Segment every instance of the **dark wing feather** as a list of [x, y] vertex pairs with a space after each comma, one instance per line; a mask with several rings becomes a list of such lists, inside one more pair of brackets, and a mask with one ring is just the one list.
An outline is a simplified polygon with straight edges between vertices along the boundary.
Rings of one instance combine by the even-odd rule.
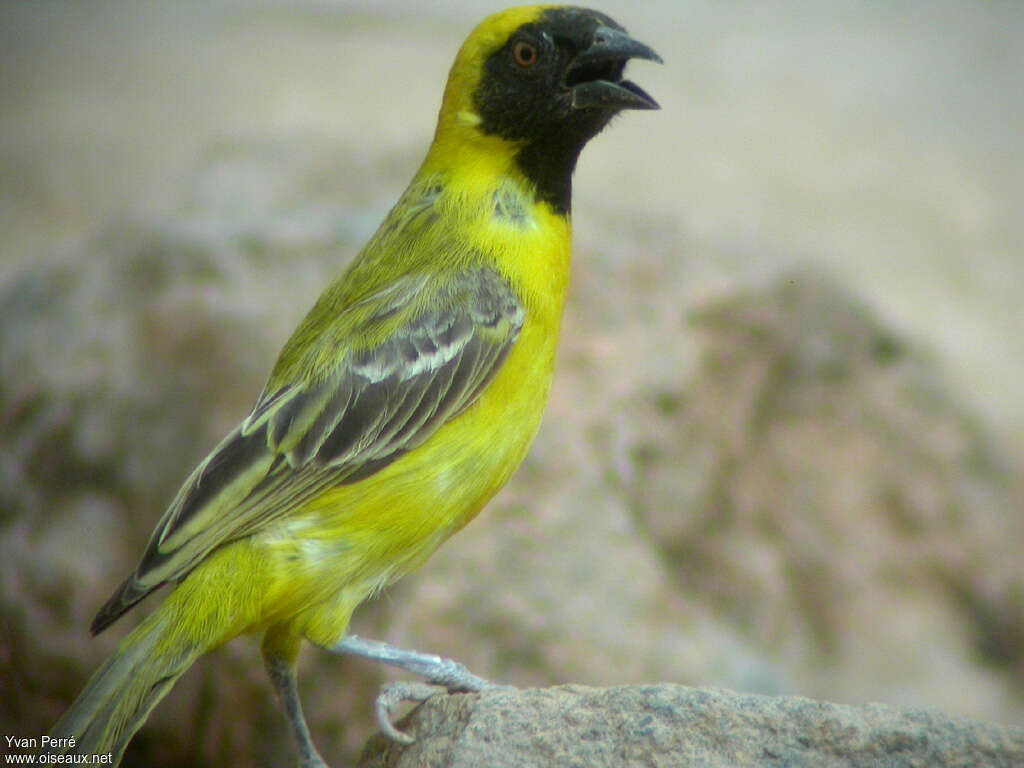
[[[216, 547], [251, 534], [330, 488], [364, 479], [428, 440], [439, 427], [473, 404], [499, 369], [520, 334], [525, 311], [507, 283], [493, 271], [484, 268], [463, 272], [441, 288], [420, 278], [398, 307], [391, 289], [379, 312], [364, 321], [368, 325], [390, 319], [406, 308], [408, 316], [384, 341], [370, 349], [351, 352], [323, 381], [307, 386], [289, 385], [264, 393], [251, 413], [191, 475], [157, 527], [137, 569], [96, 616], [92, 631], [99, 632], [151, 591], [170, 581], [180, 580]], [[430, 307], [416, 314], [412, 307]]]

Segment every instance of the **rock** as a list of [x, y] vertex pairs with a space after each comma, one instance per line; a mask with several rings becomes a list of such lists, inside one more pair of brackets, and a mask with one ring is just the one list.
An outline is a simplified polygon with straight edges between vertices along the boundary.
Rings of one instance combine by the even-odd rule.
[[854, 703], [876, 700], [907, 706], [932, 706], [965, 716], [1014, 721], [1024, 684], [1024, 514], [1024, 486], [1018, 464], [958, 394], [926, 346], [900, 332], [841, 283], [812, 269], [795, 269], [707, 301], [690, 313], [690, 326], [701, 342], [701, 355], [693, 376], [675, 386], [661, 386], [631, 400], [633, 423], [646, 429], [627, 437], [625, 489], [642, 527], [684, 593], [696, 596], [777, 662], [791, 688], [782, 691]]
[[805, 768], [1010, 768], [1024, 764], [1024, 731], [957, 718], [926, 710], [894, 708], [882, 705], [847, 706], [795, 697], [770, 697], [664, 684], [605, 688], [576, 686], [435, 696], [416, 709], [401, 725], [417, 740], [407, 748], [376, 736], [365, 749], [358, 768], [537, 768], [553, 766], [596, 768], [678, 768], [682, 766], [729, 768], [735, 766]]
[[[356, 250], [361, 224], [343, 216], [312, 215], [313, 206], [294, 212], [276, 197], [255, 215], [234, 215], [216, 202], [248, 183], [250, 167], [264, 168], [277, 154], [304, 155], [259, 145], [214, 153], [194, 177], [202, 198], [198, 212], [156, 222], [137, 220], [109, 224], [102, 233], [54, 258], [26, 265], [0, 286], [0, 585], [0, 656], [11, 673], [0, 676], [0, 732], [28, 737], [45, 733], [128, 629], [152, 608], [151, 600], [95, 639], [87, 633], [91, 617], [135, 564], [158, 518], [188, 473], [251, 408], [281, 344], [321, 290]], [[242, 639], [200, 661], [156, 711], [125, 754], [127, 765], [240, 764], [291, 760], [293, 748], [253, 639]], [[371, 703], [380, 679], [380, 669], [322, 654], [304, 667], [309, 719], [326, 753], [354, 753], [372, 730]], [[283, 188], [313, 184], [303, 163], [289, 175], [282, 166], [274, 176]], [[330, 165], [332, 156], [320, 151], [316, 169]]]

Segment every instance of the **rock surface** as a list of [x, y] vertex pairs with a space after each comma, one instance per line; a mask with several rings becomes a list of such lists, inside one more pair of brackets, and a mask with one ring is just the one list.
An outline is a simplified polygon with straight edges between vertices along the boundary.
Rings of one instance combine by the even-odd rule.
[[538, 768], [549, 766], [591, 768], [677, 768], [682, 765], [714, 768], [786, 766], [790, 768], [1010, 768], [1024, 764], [1024, 731], [956, 718], [924, 710], [902, 710], [882, 705], [844, 706], [802, 698], [743, 695], [716, 689], [700, 689], [665, 684], [606, 688], [575, 686], [433, 697], [414, 711], [402, 725], [417, 741], [406, 748], [377, 737], [368, 744], [358, 768]]

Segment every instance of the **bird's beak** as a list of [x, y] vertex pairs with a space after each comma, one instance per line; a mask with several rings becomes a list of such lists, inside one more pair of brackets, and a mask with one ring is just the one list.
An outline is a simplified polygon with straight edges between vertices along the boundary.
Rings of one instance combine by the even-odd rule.
[[627, 61], [636, 58], [662, 63], [662, 59], [648, 46], [628, 36], [625, 32], [602, 26], [597, 29], [592, 43], [572, 60], [566, 72], [566, 84], [572, 95], [572, 107], [576, 109], [606, 109], [615, 111], [625, 109], [659, 109], [657, 102], [635, 83], [621, 78]]

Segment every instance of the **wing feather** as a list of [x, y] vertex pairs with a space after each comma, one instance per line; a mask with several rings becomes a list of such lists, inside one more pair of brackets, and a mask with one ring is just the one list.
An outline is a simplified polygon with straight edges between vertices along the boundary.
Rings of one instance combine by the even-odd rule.
[[[158, 525], [137, 569], [98, 613], [92, 631], [100, 631], [150, 592], [167, 582], [181, 579], [216, 548], [253, 533], [308, 502], [328, 488], [363, 480], [429, 439], [441, 426], [473, 404], [499, 369], [519, 336], [526, 312], [506, 281], [490, 269], [476, 268], [442, 281], [410, 277], [404, 292], [393, 285], [381, 292], [376, 312], [365, 313], [369, 299], [359, 302], [363, 327], [370, 329], [389, 323], [390, 331], [373, 348], [338, 350], [339, 364], [319, 381], [308, 385], [288, 384], [264, 392], [251, 413], [190, 476]], [[358, 324], [351, 338], [362, 338]]]

